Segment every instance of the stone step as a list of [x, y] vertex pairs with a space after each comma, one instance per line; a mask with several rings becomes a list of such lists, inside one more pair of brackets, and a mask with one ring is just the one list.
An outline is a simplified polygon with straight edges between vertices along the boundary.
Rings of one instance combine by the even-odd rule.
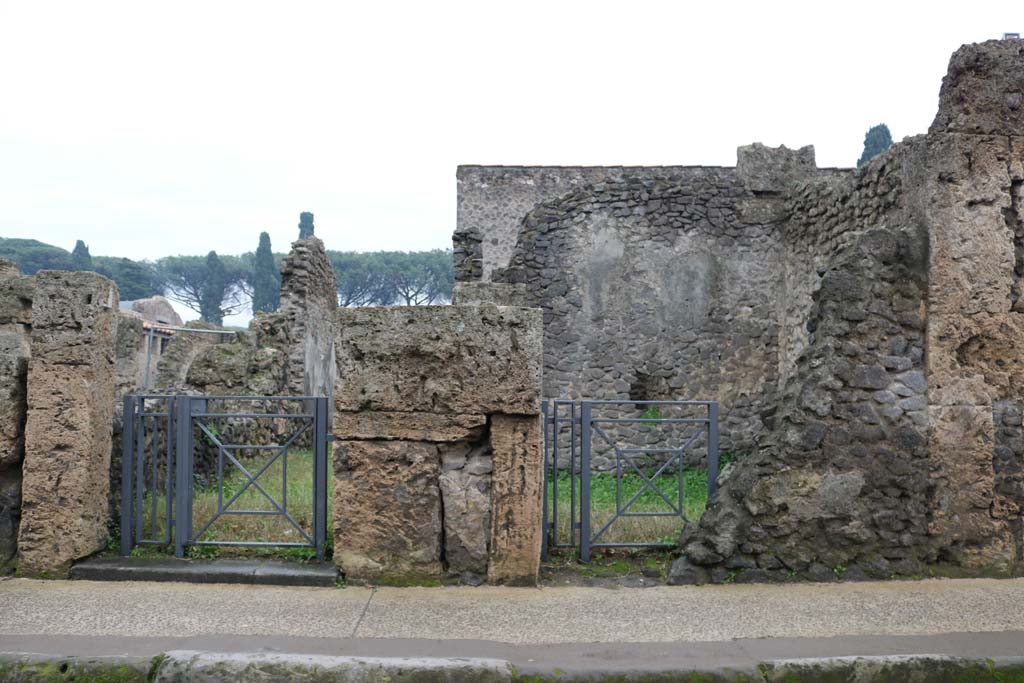
[[106, 557], [87, 559], [77, 563], [71, 569], [71, 579], [99, 581], [171, 581], [195, 583], [216, 583], [322, 587], [335, 587], [339, 574], [337, 568], [329, 563], [299, 563], [259, 560], [194, 560], [171, 558], [156, 558]]

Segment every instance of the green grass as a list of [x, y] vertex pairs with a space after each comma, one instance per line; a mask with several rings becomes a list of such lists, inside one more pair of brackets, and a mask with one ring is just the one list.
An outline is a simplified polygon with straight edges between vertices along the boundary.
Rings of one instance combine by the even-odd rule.
[[[206, 530], [198, 541], [216, 541], [305, 542], [305, 538], [281, 515], [223, 515]], [[313, 452], [295, 449], [287, 452], [287, 499], [285, 508], [305, 532], [312, 537], [313, 487]], [[316, 556], [312, 548], [258, 547], [254, 548], [191, 546], [190, 557], [205, 558], [241, 554], [303, 560]], [[208, 482], [195, 484], [193, 499], [193, 533], [199, 532], [217, 512], [219, 506], [215, 473]], [[235, 510], [275, 511], [274, 507], [254, 485], [249, 485], [227, 509]], [[282, 455], [255, 480], [278, 502], [282, 503], [282, 473], [284, 462]], [[226, 505], [234, 494], [242, 490], [248, 479], [233, 463], [225, 459], [222, 503]], [[253, 451], [249, 457], [235, 457], [254, 476], [272, 455], [271, 451]], [[157, 495], [157, 536], [163, 535], [165, 527], [164, 495]], [[147, 537], [151, 536], [150, 526], [152, 497], [147, 495], [144, 502], [144, 526]], [[333, 477], [327, 476], [327, 519], [331, 519]]]
[[[676, 542], [685, 520], [677, 516], [666, 517], [625, 517], [618, 519], [598, 538], [596, 542]], [[614, 473], [593, 473], [591, 477], [591, 533], [596, 533], [616, 514], [616, 477]], [[684, 473], [683, 511], [687, 520], [698, 521], [705, 508], [707, 501], [707, 489], [706, 470], [686, 469]], [[569, 513], [571, 501], [570, 476], [566, 471], [558, 475], [558, 538], [560, 542], [569, 540]], [[648, 488], [627, 508], [626, 512], [671, 512], [670, 506], [654, 491]], [[645, 481], [638, 473], [622, 475], [620, 498], [623, 507], [644, 485]], [[675, 473], [666, 473], [655, 479], [655, 484], [670, 502], [676, 504], [678, 497], [678, 479]], [[577, 475], [576, 490], [577, 520], [580, 501], [580, 483]], [[554, 494], [553, 484], [548, 482], [549, 513]]]

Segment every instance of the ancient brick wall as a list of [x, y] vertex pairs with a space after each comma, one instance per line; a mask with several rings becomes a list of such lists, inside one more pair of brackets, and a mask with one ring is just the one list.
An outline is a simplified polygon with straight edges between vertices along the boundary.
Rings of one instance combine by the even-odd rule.
[[30, 351], [30, 338], [32, 319], [31, 303], [34, 290], [33, 278], [22, 276], [12, 262], [0, 259], [0, 575], [4, 574], [16, 556], [18, 531], [21, 514], [22, 463], [24, 455], [24, 431], [27, 407], [27, 392], [26, 385]]
[[115, 346], [117, 330], [118, 290], [112, 281], [92, 272], [42, 271], [36, 274], [32, 308], [31, 359], [28, 372], [28, 413], [25, 430], [25, 454], [23, 466], [22, 514], [18, 539], [21, 570], [30, 573], [65, 573], [71, 562], [103, 548], [107, 535], [111, 431], [115, 393]]
[[403, 582], [457, 576], [468, 582], [535, 583], [539, 566], [541, 498], [541, 435], [539, 417], [541, 378], [541, 323], [539, 310], [485, 306], [463, 306], [341, 309], [336, 312], [338, 381], [335, 394], [334, 560], [349, 579]]

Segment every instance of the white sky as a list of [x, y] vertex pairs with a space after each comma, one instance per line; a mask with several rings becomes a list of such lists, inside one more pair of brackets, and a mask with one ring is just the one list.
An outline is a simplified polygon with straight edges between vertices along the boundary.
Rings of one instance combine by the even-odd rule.
[[303, 209], [315, 212], [317, 233], [330, 248], [347, 250], [448, 248], [455, 221], [455, 168], [460, 164], [735, 164], [735, 147], [755, 141], [792, 146], [815, 144], [819, 166], [854, 165], [868, 126], [886, 121], [896, 139], [928, 129], [949, 55], [960, 45], [1024, 30], [1024, 12], [1019, 2], [924, 3], [834, 2], [531, 2], [230, 2], [223, 0], [152, 2], [0, 0], [0, 236], [36, 238], [69, 249], [82, 238], [94, 254], [154, 258], [170, 254], [237, 253], [256, 248], [258, 231], [269, 230], [276, 251], [286, 251]]

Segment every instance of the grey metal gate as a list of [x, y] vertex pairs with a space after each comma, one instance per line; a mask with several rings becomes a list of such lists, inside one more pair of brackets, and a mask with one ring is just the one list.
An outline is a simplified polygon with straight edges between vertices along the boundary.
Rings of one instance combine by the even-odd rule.
[[[718, 424], [718, 403], [713, 401], [543, 400], [544, 447], [543, 556], [547, 559], [550, 548], [578, 548], [580, 561], [587, 562], [593, 548], [633, 547], [670, 548], [674, 543], [654, 540], [609, 542], [601, 539], [615, 522], [632, 517], [676, 517], [684, 522], [685, 473], [695, 468], [686, 464], [686, 455], [699, 445], [703, 446], [708, 498], [715, 494], [719, 463]], [[595, 531], [592, 486], [595, 476], [609, 476], [614, 473], [614, 508]], [[647, 444], [621, 443], [637, 437], [628, 428], [637, 425], [668, 427], [668, 434], [646, 433]], [[609, 473], [594, 475], [595, 450], [602, 450], [609, 456]], [[651, 498], [662, 503], [661, 509], [631, 510], [648, 491]], [[665, 493], [658, 479], [674, 479], [674, 497]], [[624, 480], [629, 476], [640, 490], [624, 493]]]
[[[121, 553], [127, 556], [136, 545], [174, 545], [176, 556], [183, 557], [188, 546], [263, 546], [313, 548], [319, 561], [323, 559], [326, 541], [327, 515], [327, 398], [313, 397], [178, 395], [136, 394], [124, 398], [122, 469]], [[299, 540], [269, 540], [254, 538], [226, 540], [207, 537], [215, 522], [235, 515], [280, 517]], [[288, 505], [288, 456], [297, 443], [310, 448], [312, 462], [311, 505], [300, 513]], [[215, 477], [216, 506], [204, 518], [196, 520], [195, 495], [198, 484], [195, 454], [200, 445], [208, 457], [209, 478]], [[234, 443], [231, 425], [264, 425], [262, 443]], [[241, 509], [233, 506], [248, 492], [257, 491], [270, 509]], [[273, 467], [280, 470], [280, 495], [272, 495], [259, 480]], [[242, 452], [266, 452], [269, 457], [257, 467], [243, 462]], [[239, 473], [244, 481], [237, 490], [225, 490], [232, 472]], [[295, 517], [309, 514], [308, 530]], [[271, 411], [259, 409], [273, 403]]]

